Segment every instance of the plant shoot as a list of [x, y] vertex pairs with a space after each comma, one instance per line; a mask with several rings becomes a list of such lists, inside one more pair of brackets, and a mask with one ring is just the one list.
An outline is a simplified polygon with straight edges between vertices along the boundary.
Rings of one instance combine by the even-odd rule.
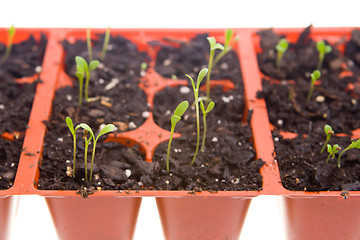
[[332, 51], [332, 47], [330, 45], [326, 45], [324, 41], [321, 41], [317, 42], [316, 46], [319, 53], [319, 58], [317, 68], [319, 70], [323, 69], [322, 68], [323, 63], [325, 55], [325, 54], [330, 53]]
[[200, 84], [203, 79], [208, 72], [208, 70], [206, 67], [199, 72], [196, 85], [195, 85], [194, 81], [190, 76], [186, 74], [186, 75], [191, 81], [193, 87], [194, 95], [195, 100], [194, 100], [196, 112], [197, 133], [197, 144], [195, 152], [192, 160], [190, 164], [191, 165], [193, 165], [196, 159], [196, 157], [198, 153], [200, 142], [200, 129], [199, 110], [199, 106], [198, 97]]
[[86, 35], [87, 45], [88, 53], [89, 61], [91, 62], [93, 59], [92, 49], [91, 38], [91, 34], [90, 27], [88, 27], [87, 30]]
[[281, 38], [278, 43], [275, 47], [277, 51], [276, 67], [279, 71], [280, 70], [280, 66], [283, 55], [285, 53], [289, 46], [289, 42], [284, 38]]
[[206, 136], [207, 126], [206, 121], [206, 117], [209, 112], [211, 112], [215, 105], [215, 104], [212, 100], [208, 105], [206, 110], [202, 100], [201, 102], [200, 100], [200, 109], [202, 110], [203, 116], [203, 123], [204, 129], [202, 143], [201, 148], [201, 152], [204, 152], [205, 146]]
[[330, 144], [327, 144], [327, 150], [329, 154], [328, 155], [327, 159], [325, 163], [329, 163], [328, 162], [331, 156], [331, 159], [334, 159], [335, 158], [335, 154], [338, 153], [341, 148], [340, 148], [338, 144], [334, 144], [332, 147]]
[[238, 37], [234, 37], [234, 34], [232, 29], [227, 29], [225, 33], [225, 39], [224, 48], [215, 58], [214, 63], [213, 61], [213, 66], [214, 66], [218, 63], [221, 58], [225, 56], [228, 52], [230, 52], [233, 46], [238, 39]]
[[5, 53], [1, 59], [0, 64], [0, 66], [5, 63], [8, 58], [10, 55], [12, 49], [13, 41], [15, 34], [15, 27], [12, 25], [8, 30], [8, 39], [7, 46], [5, 52]]
[[100, 60], [103, 62], [105, 58], [107, 49], [109, 44], [110, 36], [110, 27], [108, 27], [105, 34], [104, 42], [101, 55]]
[[319, 70], [315, 70], [315, 72], [314, 70], [312, 74], [311, 72], [311, 83], [309, 93], [308, 92], [306, 103], [308, 104], [311, 99], [311, 98], [313, 91], [315, 83], [321, 76], [321, 72]]
[[188, 101], [184, 101], [180, 103], [175, 110], [174, 114], [171, 118], [171, 131], [169, 140], [168, 145], [167, 154], [166, 165], [166, 169], [168, 173], [169, 171], [169, 164], [171, 144], [176, 124], [181, 120], [181, 117], [187, 109], [189, 104]]
[[360, 139], [359, 139], [355, 141], [352, 141], [350, 145], [341, 152], [338, 157], [338, 161], [337, 165], [339, 169], [341, 165], [340, 160], [341, 162], [341, 156], [347, 151], [351, 149], [360, 149]]
[[206, 81], [206, 97], [209, 101], [210, 97], [210, 80], [211, 72], [213, 65], [213, 61], [216, 48], [217, 49], [224, 50], [224, 46], [221, 44], [216, 42], [216, 39], [213, 37], [207, 37], [208, 42], [209, 40], [210, 49], [210, 53], [208, 67], [208, 73]]
[[325, 125], [324, 127], [324, 131], [326, 135], [326, 140], [320, 152], [321, 153], [323, 153], [326, 147], [327, 146], [329, 141], [331, 137], [334, 133], [334, 132], [331, 126], [329, 125]]
[[[116, 127], [112, 124], [108, 124], [104, 127], [101, 130], [96, 137], [95, 137], [93, 132], [91, 128], [86, 124], [85, 123], [81, 123], [79, 126], [84, 129], [85, 150], [85, 180], [88, 181], [87, 174], [87, 152], [88, 146], [91, 140], [94, 139], [93, 142], [92, 158], [91, 163], [91, 167], [89, 180], [90, 182], [92, 178], [93, 166], [95, 155], [96, 145], [99, 138], [100, 137], [105, 134], [112, 132], [116, 130]], [[90, 133], [90, 138], [89, 136]]]
[[80, 126], [78, 125], [74, 128], [72, 120], [70, 117], [66, 117], [66, 123], [73, 137], [73, 172], [72, 176], [75, 177], [76, 153], [76, 133]]
[[83, 105], [82, 104], [82, 100], [83, 94], [82, 95], [83, 87], [83, 80], [85, 73], [86, 75], [85, 90], [84, 96], [85, 94], [85, 101], [88, 101], [88, 88], [89, 84], [90, 76], [91, 71], [96, 69], [99, 64], [99, 62], [98, 60], [94, 60], [92, 61], [88, 64], [85, 59], [79, 56], [76, 56], [75, 58], [76, 66], [77, 70], [76, 75], [79, 80], [79, 106]]

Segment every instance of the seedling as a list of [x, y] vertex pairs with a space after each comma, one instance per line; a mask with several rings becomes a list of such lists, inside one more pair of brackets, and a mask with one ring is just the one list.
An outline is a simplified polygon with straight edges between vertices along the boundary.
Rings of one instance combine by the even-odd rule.
[[101, 55], [100, 60], [103, 61], [104, 61], [106, 54], [106, 53], [108, 46], [110, 38], [110, 27], [108, 27], [105, 34], [104, 42]]
[[87, 29], [86, 35], [87, 45], [89, 59], [90, 63], [93, 59], [92, 49], [91, 40], [91, 34], [89, 26]]
[[226, 55], [232, 48], [235, 43], [238, 39], [238, 37], [234, 37], [234, 34], [232, 29], [227, 29], [227, 30], [225, 33], [225, 39], [224, 48], [215, 58], [214, 63], [213, 61], [213, 66], [214, 66], [218, 63], [220, 59]]
[[332, 47], [330, 45], [326, 45], [324, 41], [321, 41], [317, 42], [316, 46], [319, 53], [319, 59], [317, 67], [317, 69], [321, 70], [322, 68], [323, 62], [325, 55], [326, 54], [331, 52], [332, 51]]
[[201, 152], [204, 152], [206, 136], [207, 126], [206, 121], [206, 117], [209, 112], [211, 112], [215, 105], [215, 103], [211, 101], [208, 105], [206, 110], [202, 100], [201, 102], [200, 100], [200, 107], [202, 111], [203, 115], [203, 122], [204, 128], [203, 137], [202, 141]]
[[[93, 140], [93, 149], [92, 154], [91, 167], [89, 181], [91, 181], [93, 169], [93, 164], [94, 162], [96, 145], [99, 138], [100, 137], [103, 135], [116, 130], [116, 127], [112, 124], [108, 124], [104, 127], [101, 130], [95, 138], [94, 134], [92, 130], [87, 124], [83, 123], [82, 122], [79, 126], [84, 129], [85, 150], [85, 179], [87, 182], [87, 152], [88, 146], [92, 138]], [[90, 132], [90, 136], [89, 138], [89, 134]]]
[[338, 157], [338, 168], [340, 168], [340, 166], [341, 156], [347, 151], [351, 149], [357, 148], [355, 149], [360, 149], [360, 139], [359, 139], [355, 141], [352, 141], [350, 145], [341, 152]]
[[323, 153], [331, 137], [332, 134], [333, 136], [334, 132], [331, 126], [329, 125], [325, 125], [324, 127], [324, 131], [327, 137], [326, 136], [326, 140], [320, 152], [321, 153]]
[[207, 37], [208, 42], [209, 40], [210, 48], [210, 53], [208, 67], [208, 73], [206, 81], [206, 96], [209, 101], [210, 97], [210, 80], [211, 72], [213, 65], [214, 54], [216, 49], [224, 50], [224, 46], [221, 44], [216, 42], [216, 39], [213, 37]]
[[72, 176], [75, 177], [75, 171], [76, 155], [76, 133], [77, 131], [80, 127], [78, 124], [75, 128], [74, 130], [74, 128], [72, 120], [70, 117], [66, 117], [66, 123], [73, 137], [73, 172]]
[[8, 30], [8, 38], [7, 47], [5, 51], [5, 53], [1, 59], [0, 63], [0, 67], [3, 63], [5, 63], [8, 58], [10, 55], [12, 49], [13, 41], [15, 34], [15, 27], [12, 25]]
[[319, 70], [315, 70], [315, 72], [314, 70], [312, 74], [311, 72], [311, 83], [309, 92], [307, 96], [307, 100], [306, 103], [308, 104], [311, 98], [313, 91], [315, 82], [321, 77], [321, 72]]
[[276, 48], [277, 52], [276, 68], [279, 70], [280, 70], [280, 66], [283, 55], [285, 53], [289, 46], [289, 43], [285, 38], [281, 38], [278, 43], [275, 48]]
[[88, 101], [88, 89], [90, 77], [90, 74], [92, 70], [96, 69], [99, 64], [99, 62], [98, 60], [94, 60], [90, 62], [90, 64], [87, 63], [85, 59], [79, 56], [75, 56], [75, 61], [77, 65], [76, 67], [77, 69], [76, 75], [79, 80], [79, 106], [83, 105], [82, 104], [82, 99], [83, 93], [82, 95], [83, 88], [83, 84], [84, 74], [86, 74], [85, 91], [85, 101]]
[[334, 159], [335, 158], [335, 154], [338, 153], [341, 148], [340, 148], [338, 144], [334, 144], [332, 147], [330, 144], [327, 144], [327, 150], [329, 154], [328, 155], [327, 159], [325, 163], [329, 163], [328, 162], [331, 156], [331, 159]]
[[190, 76], [186, 74], [186, 75], [191, 81], [193, 87], [195, 102], [194, 100], [196, 112], [197, 131], [197, 144], [195, 152], [192, 160], [190, 164], [191, 165], [193, 165], [196, 159], [197, 154], [198, 154], [200, 139], [200, 129], [199, 110], [198, 96], [200, 84], [203, 79], [208, 72], [208, 70], [209, 69], [205, 68], [201, 70], [198, 75], [196, 86], [195, 85], [194, 81]]
[[188, 101], [184, 101], [180, 103], [175, 110], [174, 114], [171, 118], [171, 131], [169, 140], [168, 145], [167, 153], [166, 166], [167, 172], [169, 172], [169, 161], [171, 144], [175, 127], [178, 121], [179, 122], [181, 119], [181, 117], [187, 109], [189, 104]]

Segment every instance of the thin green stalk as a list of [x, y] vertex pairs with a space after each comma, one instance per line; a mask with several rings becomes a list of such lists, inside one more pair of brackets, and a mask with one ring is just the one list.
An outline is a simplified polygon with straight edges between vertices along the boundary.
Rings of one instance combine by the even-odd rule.
[[283, 52], [278, 52], [277, 57], [276, 63], [276, 67], [279, 71], [280, 70], [280, 66], [283, 54]]
[[77, 135], [73, 136], [73, 177], [75, 177], [75, 171], [76, 163], [75, 165], [76, 161], [76, 136]]
[[1, 60], [0, 65], [0, 66], [7, 60], [10, 55], [12, 48], [12, 42], [11, 44], [7, 46], [5, 53]]
[[322, 68], [324, 58], [325, 54], [326, 53], [320, 52], [319, 53], [319, 59], [317, 67], [317, 69], [321, 70]]
[[87, 45], [89, 58], [89, 62], [91, 62], [93, 59], [92, 49], [91, 42], [91, 38], [90, 29], [88, 26], [87, 31]]
[[331, 136], [332, 135], [328, 134], [325, 142], [320, 152], [321, 153], [323, 153], [324, 152], [331, 137]]
[[206, 114], [203, 114], [203, 123], [204, 127], [203, 132], [203, 137], [202, 141], [201, 152], [205, 152], [204, 151], [206, 136], [207, 127], [206, 120]]
[[171, 129], [170, 138], [168, 143], [167, 154], [166, 168], [167, 172], [171, 171], [169, 169], [170, 153], [171, 146], [174, 130], [175, 129]]
[[90, 78], [90, 74], [87, 70], [86, 75], [85, 90], [85, 95], [84, 93], [85, 101], [88, 102], [88, 94], [89, 82]]
[[198, 100], [196, 96], [195, 103], [196, 112], [197, 128], [197, 143], [196, 148], [192, 161], [190, 165], [193, 165], [195, 161], [199, 150], [200, 142], [200, 126], [199, 115], [199, 111]]
[[83, 91], [83, 80], [81, 81], [79, 81], [79, 100], [78, 105], [81, 106], [82, 106]]
[[208, 72], [206, 80], [206, 91], [207, 101], [210, 101], [210, 82], [211, 72], [213, 64], [213, 61], [215, 50], [211, 50], [210, 53], [208, 68]]
[[104, 61], [106, 55], [107, 47], [109, 43], [110, 37], [110, 27], [108, 27], [105, 34], [104, 42], [102, 51], [100, 59], [102, 60], [100, 61]]
[[314, 84], [311, 84], [310, 87], [309, 94], [308, 92], [306, 103], [307, 105], [309, 103], [313, 92], [314, 86]]
[[91, 163], [91, 167], [89, 181], [91, 181], [92, 177], [93, 170], [93, 166], [95, 157], [96, 141], [94, 141], [93, 146], [92, 159]]
[[85, 139], [85, 153], [84, 157], [85, 171], [85, 179], [86, 183], [88, 181], [87, 172], [87, 157], [88, 149], [88, 145], [90, 141], [87, 141], [87, 139]]

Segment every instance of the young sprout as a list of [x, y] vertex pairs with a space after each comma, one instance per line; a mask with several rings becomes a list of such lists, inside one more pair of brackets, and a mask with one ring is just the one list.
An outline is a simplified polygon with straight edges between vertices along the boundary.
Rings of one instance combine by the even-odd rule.
[[317, 69], [321, 70], [322, 68], [323, 62], [325, 55], [326, 54], [331, 52], [332, 51], [332, 47], [330, 45], [326, 45], [324, 41], [320, 41], [316, 43], [316, 46], [319, 53], [319, 59], [317, 67]]
[[77, 64], [76, 68], [77, 68], [76, 76], [78, 77], [79, 81], [79, 106], [83, 105], [82, 104], [82, 94], [83, 82], [84, 74], [86, 74], [85, 91], [85, 101], [88, 101], [88, 89], [90, 77], [90, 74], [92, 70], [96, 69], [99, 64], [99, 62], [98, 60], [94, 60], [92, 61], [88, 64], [85, 59], [79, 56], [76, 56], [75, 59], [76, 64]]
[[309, 93], [308, 92], [306, 103], [308, 104], [311, 98], [313, 91], [315, 82], [321, 77], [321, 72], [319, 70], [315, 70], [315, 72], [314, 70], [312, 74], [311, 72], [311, 83]]
[[335, 158], [335, 154], [338, 153], [341, 148], [340, 148], [338, 144], [334, 144], [332, 147], [330, 144], [327, 144], [327, 150], [329, 154], [328, 155], [327, 159], [325, 163], [329, 163], [328, 162], [331, 156], [331, 159], [334, 159]]
[[224, 46], [221, 44], [216, 42], [216, 39], [213, 37], [207, 37], [208, 42], [209, 40], [210, 49], [210, 53], [208, 67], [208, 73], [206, 81], [206, 97], [209, 101], [210, 97], [210, 80], [211, 72], [213, 65], [214, 54], [216, 49], [224, 50]]
[[285, 53], [289, 46], [289, 42], [284, 38], [283, 38], [281, 39], [280, 39], [278, 43], [275, 48], [276, 48], [277, 52], [276, 68], [279, 70], [280, 70], [280, 64], [284, 53]]
[[209, 112], [211, 112], [215, 105], [215, 104], [212, 100], [208, 105], [206, 109], [205, 108], [203, 101], [200, 101], [200, 107], [202, 111], [203, 115], [203, 122], [204, 128], [203, 137], [202, 141], [201, 152], [204, 152], [206, 136], [207, 126], [206, 121], [206, 117]]
[[101, 55], [100, 60], [103, 61], [104, 61], [106, 54], [107, 48], [109, 43], [110, 37], [110, 27], [108, 27], [105, 34], [104, 42]]
[[146, 62], [142, 62], [140, 66], [140, 76], [144, 77], [146, 74], [146, 69], [148, 68], [148, 64]]
[[194, 95], [195, 100], [194, 100], [196, 112], [197, 130], [197, 144], [195, 152], [192, 160], [190, 164], [191, 165], [193, 165], [196, 159], [197, 154], [198, 154], [200, 139], [200, 129], [199, 110], [198, 96], [200, 84], [203, 79], [208, 72], [208, 70], [209, 69], [205, 68], [201, 70], [198, 75], [196, 86], [195, 85], [194, 81], [190, 76], [186, 74], [186, 75], [191, 81], [193, 87]]
[[187, 109], [189, 104], [188, 101], [184, 101], [180, 103], [175, 110], [174, 114], [171, 118], [171, 131], [169, 140], [168, 145], [167, 153], [166, 166], [167, 172], [169, 172], [169, 161], [171, 144], [175, 127], [178, 121], [179, 122], [181, 119], [181, 117]]
[[352, 141], [350, 145], [341, 152], [338, 157], [338, 168], [340, 168], [340, 164], [341, 156], [347, 151], [351, 149], [357, 148], [355, 149], [360, 149], [360, 139], [359, 139], [355, 141]]
[[213, 66], [214, 66], [218, 63], [220, 59], [226, 55], [232, 48], [232, 47], [238, 39], [238, 37], [234, 37], [234, 34], [232, 29], [227, 29], [225, 33], [225, 38], [224, 49], [216, 56], [214, 61], [213, 62]]
[[90, 27], [88, 27], [87, 30], [86, 34], [87, 46], [89, 59], [90, 63], [93, 59], [92, 49], [91, 40], [91, 36]]
[[75, 171], [76, 155], [76, 132], [80, 127], [78, 124], [75, 128], [74, 130], [74, 128], [72, 120], [70, 117], [66, 117], [66, 123], [73, 137], [73, 172], [72, 176], [75, 177]]
[[329, 125], [325, 125], [324, 127], [324, 131], [327, 137], [326, 136], [326, 140], [320, 152], [321, 153], [323, 153], [331, 137], [332, 134], [333, 136], [334, 132], [331, 126]]
[[5, 51], [5, 53], [1, 59], [0, 63], [0, 67], [3, 63], [5, 63], [8, 58], [10, 55], [12, 49], [13, 41], [15, 34], [15, 27], [12, 25], [8, 30], [8, 38], [7, 47]]
[[[104, 127], [101, 130], [95, 138], [94, 134], [92, 130], [87, 124], [83, 123], [82, 122], [79, 126], [84, 129], [85, 149], [85, 180], [88, 181], [87, 178], [87, 151], [89, 143], [92, 140], [90, 139], [94, 139], [93, 142], [93, 149], [92, 154], [91, 167], [89, 180], [90, 182], [92, 178], [93, 166], [95, 155], [95, 151], [97, 142], [100, 136], [101, 136], [110, 132], [112, 132], [116, 130], [116, 127], [112, 124], [108, 124]], [[89, 134], [90, 132], [90, 137], [88, 136]]]

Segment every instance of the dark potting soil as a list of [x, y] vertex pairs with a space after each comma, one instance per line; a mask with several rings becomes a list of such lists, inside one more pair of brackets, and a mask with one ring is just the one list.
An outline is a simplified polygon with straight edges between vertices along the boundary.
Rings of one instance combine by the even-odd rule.
[[[357, 81], [356, 77], [339, 77], [341, 66], [347, 59], [336, 50], [336, 46], [332, 46], [333, 50], [330, 54], [326, 54], [322, 71], [322, 75], [314, 89], [311, 99], [308, 104], [306, 100], [310, 87], [310, 73], [316, 69], [318, 55], [315, 44], [309, 37], [309, 27], [300, 36], [296, 45], [291, 45], [288, 51], [284, 54], [281, 71], [276, 70], [274, 65], [276, 54], [274, 49], [276, 42], [280, 37], [270, 30], [258, 33], [261, 37], [261, 44], [264, 48], [262, 53], [258, 54], [259, 65], [262, 72], [272, 78], [294, 80], [290, 82], [285, 80], [276, 82], [263, 79], [263, 90], [257, 94], [259, 98], [264, 98], [266, 102], [270, 121], [274, 126], [280, 130], [304, 134], [316, 128], [323, 128], [325, 124], [331, 125], [336, 132], [350, 133], [354, 130], [359, 128], [360, 124], [357, 120], [360, 114], [359, 96], [355, 89], [348, 88], [349, 84]], [[279, 75], [287, 73], [285, 77]]]
[[[252, 137], [251, 128], [245, 123], [241, 122], [243, 116], [244, 106], [244, 102], [243, 95], [236, 89], [224, 93], [220, 87], [211, 90], [211, 97], [215, 104], [214, 110], [207, 115], [207, 131], [205, 149], [204, 153], [200, 151], [193, 166], [190, 166], [196, 147], [197, 137], [195, 108], [188, 109], [183, 116], [182, 120], [176, 125], [176, 132], [180, 133], [182, 137], [172, 140], [170, 159], [170, 174], [163, 170], [161, 174], [162, 177], [157, 185], [161, 185], [163, 189], [179, 190], [210, 191], [224, 191], [235, 190], [239, 191], [250, 190], [260, 190], [262, 186], [262, 177], [258, 171], [264, 163], [261, 159], [256, 159], [256, 154], [250, 141]], [[154, 118], [156, 123], [164, 129], [170, 130], [170, 120], [174, 110], [179, 102], [187, 99], [191, 105], [194, 100], [193, 92], [186, 86], [171, 88], [167, 88], [157, 94], [154, 101]], [[164, 142], [157, 147], [152, 161], [160, 163], [161, 169], [166, 169], [166, 158], [168, 142]], [[201, 138], [200, 145], [202, 141], [203, 127], [201, 127]], [[201, 126], [203, 125], [202, 113], [200, 117]]]
[[[83, 103], [81, 108], [78, 107], [79, 88], [77, 79], [74, 77], [74, 87], [68, 87], [60, 89], [56, 92], [56, 97], [54, 103], [54, 109], [60, 110], [59, 121], [65, 121], [66, 116], [70, 116], [77, 123], [84, 122], [97, 130], [101, 124], [113, 123], [121, 132], [135, 129], [144, 123], [148, 115], [147, 97], [143, 90], [138, 87], [141, 73], [141, 64], [150, 60], [145, 52], [139, 52], [136, 45], [130, 41], [120, 36], [110, 37], [110, 43], [108, 46], [105, 60], [101, 62], [98, 68], [92, 72], [89, 85], [89, 96], [92, 100], [87, 103], [83, 98]], [[63, 45], [66, 52], [65, 63], [65, 70], [70, 76], [75, 77], [76, 67], [75, 60], [75, 56], [81, 56], [88, 60], [88, 54], [86, 42], [79, 40], [72, 44], [65, 40]], [[99, 59], [102, 50], [104, 35], [98, 35], [98, 40], [93, 40], [93, 51], [94, 59]], [[51, 119], [54, 121], [55, 117]]]
[[[356, 89], [348, 86], [357, 82], [357, 72], [352, 76], [340, 77], [341, 71], [354, 69], [349, 66], [353, 65], [352, 60], [341, 54], [336, 48], [336, 44], [332, 46], [333, 51], [325, 56], [322, 75], [315, 88], [310, 101], [305, 103], [310, 86], [310, 73], [316, 69], [318, 55], [314, 41], [310, 39], [310, 28], [306, 28], [300, 36], [296, 44], [291, 44], [283, 59], [280, 72], [275, 67], [276, 52], [275, 47], [280, 37], [271, 30], [259, 32], [261, 45], [263, 52], [258, 54], [258, 58], [260, 70], [266, 75], [262, 81], [263, 89], [258, 94], [258, 98], [264, 98], [266, 102], [270, 123], [277, 127], [273, 132], [276, 159], [279, 165], [281, 180], [284, 187], [290, 190], [307, 191], [340, 191], [359, 190], [359, 159], [357, 150], [350, 150], [342, 156], [341, 168], [337, 168], [337, 158], [325, 164], [328, 155], [327, 149], [320, 155], [320, 150], [326, 138], [324, 131], [325, 124], [330, 124], [336, 133], [345, 133], [349, 134], [360, 127], [358, 120], [359, 114], [359, 95]], [[339, 144], [343, 150], [350, 144], [350, 137], [332, 137], [330, 144]], [[277, 131], [282, 131], [298, 133], [298, 137], [291, 139], [284, 139]]]
[[[240, 70], [236, 69], [237, 76], [232, 76], [231, 79], [238, 79], [235, 91], [224, 93], [218, 88], [213, 90], [216, 106], [209, 116], [209, 125], [207, 145], [210, 153], [206, 159], [201, 152], [193, 167], [189, 167], [189, 161], [181, 168], [174, 168], [179, 163], [175, 160], [171, 162], [171, 177], [165, 170], [164, 162], [155, 160], [151, 163], [144, 161], [144, 155], [139, 151], [137, 146], [131, 147], [125, 147], [118, 143], [110, 142], [103, 143], [103, 136], [97, 145], [94, 167], [94, 174], [91, 182], [84, 182], [84, 144], [82, 140], [80, 131], [78, 131], [77, 144], [77, 157], [75, 178], [70, 177], [73, 162], [72, 158], [73, 140], [64, 120], [67, 115], [71, 115], [66, 107], [54, 108], [53, 112], [62, 112], [58, 114], [63, 120], [56, 124], [52, 119], [47, 123], [48, 133], [45, 140], [40, 169], [40, 176], [38, 184], [39, 189], [61, 189], [78, 190], [85, 197], [94, 190], [145, 190], [145, 189], [202, 191], [207, 190], [211, 191], [226, 190], [260, 190], [262, 185], [262, 178], [259, 172], [260, 167], [265, 163], [261, 160], [255, 160], [255, 152], [249, 141], [252, 137], [250, 128], [246, 124], [240, 122], [243, 116], [244, 104]], [[175, 96], [171, 92], [164, 101], [155, 99], [154, 106], [163, 108], [162, 112], [172, 111], [183, 96]], [[156, 113], [155, 119], [164, 118], [164, 128], [170, 130], [166, 124], [170, 123], [169, 113], [165, 118], [159, 115], [164, 113]], [[211, 176], [206, 185], [204, 177], [194, 177], [201, 172], [211, 172]], [[192, 154], [195, 149], [193, 139], [183, 150]], [[176, 148], [180, 149], [176, 142], [179, 142], [187, 136], [183, 135], [181, 139], [174, 140], [172, 151]], [[194, 170], [192, 176], [188, 179], [187, 175], [179, 176], [190, 169]], [[89, 148], [88, 161], [89, 173], [92, 144]], [[169, 106], [157, 105], [159, 101], [165, 103], [170, 102]], [[188, 122], [194, 124], [194, 120], [190, 120], [193, 116], [188, 116]], [[177, 130], [181, 132], [183, 128], [179, 122]], [[194, 126], [188, 127], [193, 135]], [[226, 114], [227, 118], [222, 118], [221, 114]], [[229, 156], [223, 160], [224, 155]], [[211, 149], [217, 147], [216, 151]], [[184, 161], [189, 159], [188, 155]], [[223, 147], [224, 143], [228, 148]], [[194, 179], [194, 183], [189, 182]]]
[[[0, 168], [0, 189], [8, 189], [13, 185], [20, 156], [22, 151], [23, 139], [22, 133], [26, 131], [34, 97], [37, 83], [42, 81], [39, 79], [32, 83], [17, 83], [14, 79], [35, 75], [37, 67], [42, 65], [43, 57], [47, 41], [45, 35], [41, 35], [40, 41], [36, 41], [31, 34], [28, 40], [19, 43], [13, 44], [12, 50], [10, 55], [6, 62], [0, 66], [0, 135], [6, 132], [15, 133], [15, 139], [12, 141], [0, 138], [0, 157], [1, 161]], [[0, 43], [0, 58], [4, 55], [6, 48], [4, 44]]]
[[[157, 43], [161, 48], [157, 55], [155, 70], [161, 75], [168, 78], [173, 78], [186, 79], [185, 74], [189, 75], [195, 80], [201, 69], [208, 66], [208, 60], [210, 53], [208, 38], [209, 34], [198, 34], [188, 42], [184, 42], [177, 46], [166, 45]], [[232, 50], [224, 56], [216, 65], [212, 70], [211, 77], [213, 79], [228, 79], [241, 87], [241, 71], [239, 67], [239, 62], [238, 57], [235, 52]], [[220, 50], [215, 50], [215, 57], [218, 52]], [[169, 44], [173, 43], [170, 39]]]
[[[278, 162], [280, 170], [281, 181], [284, 187], [290, 190], [301, 191], [360, 191], [360, 166], [359, 149], [351, 149], [344, 153], [341, 158], [341, 166], [339, 169], [337, 165], [338, 154], [334, 159], [330, 159], [328, 163], [325, 163], [328, 155], [327, 150], [320, 154], [321, 149], [326, 139], [325, 133], [322, 130], [322, 133], [316, 132], [312, 132], [308, 137], [299, 136], [293, 139], [282, 139], [281, 135], [274, 133], [275, 147], [276, 156], [275, 158]], [[344, 150], [351, 142], [350, 137], [332, 137], [328, 143], [332, 145], [337, 144]]]

